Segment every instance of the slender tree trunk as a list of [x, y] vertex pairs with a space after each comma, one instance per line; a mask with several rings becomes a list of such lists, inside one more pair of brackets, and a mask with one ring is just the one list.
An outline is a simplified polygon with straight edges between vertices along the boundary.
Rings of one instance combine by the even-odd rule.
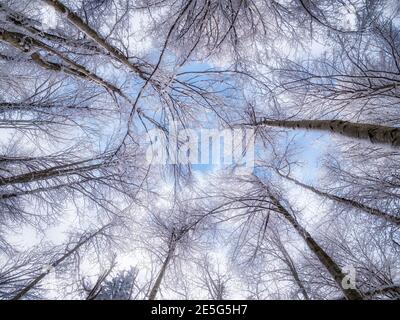
[[130, 69], [141, 77], [142, 79], [147, 80], [148, 76], [137, 66], [131, 63], [125, 55], [121, 51], [110, 44], [100, 35], [93, 29], [87, 24], [78, 16], [63, 4], [57, 0], [42, 0], [62, 15], [66, 17], [75, 27], [92, 39], [100, 46], [109, 52], [111, 56], [112, 56]]
[[[134, 101], [120, 89], [109, 82], [98, 76], [94, 73], [88, 70], [83, 66], [70, 59], [64, 54], [52, 48], [40, 41], [20, 33], [14, 32], [10, 32], [0, 27], [0, 40], [4, 41], [22, 51], [27, 52], [35, 63], [45, 69], [55, 72], [64, 72], [76, 77], [91, 81], [102, 87], [108, 91], [116, 94], [120, 96], [130, 104], [134, 106]], [[45, 50], [51, 54], [56, 55], [65, 62], [65, 64], [61, 64], [50, 61], [48, 61], [40, 56], [37, 52], [29, 53], [32, 48], [37, 48]], [[137, 111], [141, 114], [141, 109]]]
[[47, 40], [53, 42], [77, 49], [83, 49], [87, 51], [93, 52], [95, 54], [104, 54], [104, 51], [102, 50], [89, 40], [74, 40], [62, 37], [58, 35], [51, 34], [39, 29], [33, 26], [38, 22], [29, 18], [28, 18], [20, 13], [14, 11], [4, 5], [0, 3], [0, 12], [4, 13], [7, 21], [11, 22], [18, 26], [18, 27], [26, 29], [29, 33]]
[[381, 294], [386, 294], [391, 293], [389, 294], [394, 294], [398, 297], [400, 297], [400, 284], [393, 284], [391, 285], [383, 286], [379, 288], [376, 288], [372, 290], [364, 292], [363, 294], [366, 296], [370, 297]]
[[51, 263], [49, 268], [34, 279], [26, 286], [15, 295], [11, 300], [18, 300], [22, 298], [32, 289], [44, 278], [51, 272], [51, 268], [55, 268], [73, 254], [79, 250], [79, 248], [88, 242], [95, 237], [106, 228], [110, 225], [106, 225], [97, 231], [80, 241], [70, 250], [69, 250], [62, 256], [57, 260]]
[[0, 194], [0, 200], [10, 199], [15, 198], [21, 196], [38, 194], [39, 193], [45, 192], [52, 191], [66, 187], [70, 187], [72, 186], [81, 184], [86, 182], [99, 180], [102, 178], [100, 177], [95, 177], [89, 176], [91, 177], [84, 178], [71, 182], [63, 183], [48, 187], [42, 187], [34, 189], [25, 190], [21, 191], [4, 193], [5, 194]]
[[288, 252], [287, 251], [284, 245], [280, 240], [281, 239], [277, 239], [279, 246], [279, 248], [282, 253], [284, 257], [284, 260], [287, 265], [288, 266], [293, 278], [305, 300], [310, 300], [310, 298], [305, 288], [292, 259]]
[[101, 162], [99, 163], [90, 165], [82, 166], [75, 166], [74, 163], [66, 165], [58, 166], [51, 168], [26, 173], [14, 176], [2, 178], [0, 176], [0, 186], [10, 185], [11, 184], [26, 183], [58, 177], [75, 174], [81, 174], [92, 171], [98, 169], [105, 164]]
[[326, 268], [342, 291], [347, 300], [363, 300], [362, 296], [357, 290], [353, 289], [344, 289], [342, 285], [342, 281], [346, 275], [343, 273], [339, 267], [333, 260], [319, 245], [312, 237], [297, 221], [281, 204], [275, 197], [269, 194], [271, 200], [277, 210], [294, 228], [304, 240], [311, 251], [316, 255], [318, 259]]
[[165, 274], [167, 268], [170, 261], [175, 250], [175, 246], [173, 245], [172, 245], [169, 250], [167, 255], [162, 265], [161, 269], [153, 286], [150, 292], [148, 300], [155, 300], [157, 294], [159, 290], [160, 286]]
[[307, 291], [306, 291], [302, 281], [301, 280], [297, 271], [297, 270], [292, 262], [291, 261], [288, 265], [293, 277], [295, 282], [299, 288], [299, 289], [303, 296], [305, 300], [310, 300], [310, 298], [307, 293]]
[[115, 266], [115, 262], [113, 261], [110, 267], [107, 271], [106, 269], [98, 278], [95, 284], [88, 294], [86, 298], [86, 300], [95, 300], [102, 290], [102, 285], [103, 283], [110, 274], [113, 269]]
[[[397, 301], [399, 296], [400, 298], [400, 284], [392, 284], [390, 285], [384, 286], [372, 289], [372, 290], [367, 291], [363, 291], [362, 293], [364, 297], [371, 298], [377, 295], [383, 294], [384, 295], [390, 295], [390, 298], [393, 300], [397, 299]], [[346, 298], [344, 297], [340, 297], [336, 299], [339, 300], [343, 300]]]
[[400, 217], [397, 217], [375, 208], [365, 205], [354, 200], [349, 199], [321, 191], [312, 186], [303, 183], [289, 176], [284, 175], [277, 171], [280, 176], [290, 181], [291, 181], [297, 185], [309, 190], [318, 195], [329, 199], [343, 204], [349, 206], [359, 209], [371, 215], [384, 219], [389, 222], [400, 226]]
[[[106, 80], [89, 71], [83, 66], [71, 60], [63, 54], [43, 43], [31, 37], [15, 32], [10, 32], [0, 27], [0, 40], [4, 41], [29, 55], [33, 62], [45, 69], [54, 72], [64, 72], [73, 76], [76, 77], [91, 81], [102, 87], [110, 93], [114, 93], [120, 96], [132, 106], [134, 111], [138, 113], [142, 117], [159, 127], [160, 126], [156, 121], [145, 114], [141, 109], [137, 107], [134, 101], [120, 89], [115, 86]], [[48, 52], [57, 56], [66, 62], [66, 64], [61, 64], [50, 61], [48, 61], [40, 56], [37, 52], [32, 53], [28, 52], [35, 47], [48, 51]]]
[[400, 128], [363, 123], [356, 123], [339, 120], [271, 120], [265, 119], [255, 123], [258, 125], [264, 125], [276, 127], [280, 127], [294, 129], [303, 129], [327, 131], [353, 138], [368, 140], [373, 143], [377, 143], [389, 145], [397, 148], [400, 147]]
[[[56, 50], [42, 42], [29, 36], [16, 32], [10, 32], [0, 27], [0, 40], [4, 41], [22, 51], [28, 53], [33, 61], [45, 69], [57, 72], [64, 72], [77, 77], [91, 81], [101, 86], [110, 91], [125, 97], [121, 90], [116, 87], [112, 84], [101, 78], [81, 65], [70, 59], [63, 53]], [[57, 56], [67, 64], [62, 65], [51, 61], [48, 61], [43, 58], [36, 52], [30, 53], [29, 51], [33, 48], [38, 48]]]

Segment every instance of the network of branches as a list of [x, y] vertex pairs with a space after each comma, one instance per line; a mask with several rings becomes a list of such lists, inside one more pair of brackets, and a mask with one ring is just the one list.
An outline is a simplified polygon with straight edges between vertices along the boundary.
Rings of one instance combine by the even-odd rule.
[[[126, 299], [348, 299], [400, 299], [400, 3], [396, 0], [5, 0], [0, 0], [0, 299]], [[178, 151], [183, 150], [188, 136], [174, 134], [179, 129], [253, 132], [253, 148], [243, 143], [243, 153], [254, 151], [254, 164], [251, 170], [241, 171], [239, 162], [199, 166], [191, 162], [156, 162], [148, 153], [155, 143], [153, 132], [161, 133], [165, 154], [171, 155], [171, 140]], [[212, 141], [213, 151], [218, 140]]]

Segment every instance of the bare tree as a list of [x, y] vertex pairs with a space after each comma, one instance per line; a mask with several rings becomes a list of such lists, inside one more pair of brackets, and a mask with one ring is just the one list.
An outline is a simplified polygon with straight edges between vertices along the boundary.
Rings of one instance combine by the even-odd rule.
[[[399, 4], [388, 0], [184, 0], [77, 0], [5, 0], [0, 5], [0, 297], [4, 299], [32, 299], [49, 297], [46, 283], [53, 268], [59, 273], [57, 298], [152, 300], [163, 297], [226, 299], [240, 295], [253, 299], [397, 299], [399, 295], [399, 173], [400, 118], [399, 107], [400, 59]], [[211, 173], [190, 163], [170, 163], [175, 149], [182, 151], [190, 137], [173, 133], [177, 129], [203, 128], [254, 128], [255, 146], [254, 170], [246, 175], [239, 172], [237, 164], [221, 166]], [[162, 165], [147, 157], [149, 149], [161, 141], [153, 136], [154, 128], [166, 138], [160, 143], [168, 158]], [[354, 266], [356, 287], [347, 287], [345, 266]], [[306, 149], [318, 133], [322, 149]], [[60, 230], [77, 229], [62, 243]], [[118, 258], [135, 267], [123, 271]], [[214, 254], [223, 256], [223, 267], [212, 258]], [[212, 154], [218, 144], [213, 138]], [[29, 244], [19, 245], [19, 237]], [[94, 231], [91, 225], [104, 226]]]
[[199, 260], [200, 280], [199, 278], [200, 287], [204, 289], [207, 293], [208, 299], [213, 300], [225, 300], [229, 298], [229, 288], [232, 277], [229, 270], [224, 270], [220, 264], [221, 263], [214, 263], [210, 257], [206, 255]]
[[[233, 195], [225, 194], [223, 198], [230, 199], [222, 205], [225, 211], [227, 206], [231, 209], [247, 209], [253, 215], [264, 211], [276, 213], [294, 229], [303, 240], [311, 252], [316, 256], [318, 260], [326, 269], [332, 278], [336, 283], [337, 287], [341, 290], [347, 299], [351, 300], [356, 299], [362, 299], [362, 295], [355, 289], [348, 289], [343, 286], [342, 282], [345, 276], [338, 264], [332, 258], [300, 223], [294, 214], [292, 208], [287, 209], [283, 204], [283, 200], [278, 200], [278, 196], [269, 186], [265, 184], [257, 177], [252, 177], [247, 182], [254, 186], [254, 190], [250, 189], [249, 193]], [[268, 214], [264, 222], [266, 226], [268, 223]], [[287, 202], [285, 202], [287, 207]]]
[[159, 270], [156, 278], [149, 293], [148, 300], [155, 300], [168, 267], [173, 261], [178, 259], [179, 255], [189, 250], [194, 246], [196, 235], [202, 229], [204, 229], [205, 217], [201, 214], [190, 215], [189, 212], [181, 208], [179, 210], [177, 215], [154, 215], [153, 221], [154, 225], [158, 230], [159, 236], [163, 246], [163, 257], [162, 264]]
[[372, 215], [383, 219], [391, 223], [398, 225], [400, 224], [400, 218], [387, 213], [375, 208], [373, 208], [353, 200], [342, 197], [319, 190], [312, 186], [302, 183], [295, 179], [287, 175], [284, 175], [278, 171], [278, 174], [282, 177], [292, 182], [301, 187], [311, 191], [320, 196], [340, 203], [360, 210]]
[[[62, 253], [60, 257], [53, 261], [49, 261], [48, 264], [43, 268], [42, 266], [42, 272], [38, 276], [33, 279], [29, 281], [29, 283], [16, 294], [13, 296], [12, 300], [18, 300], [26, 296], [27, 293], [37, 286], [39, 282], [43, 279], [55, 268], [56, 268], [66, 260], [78, 252], [81, 247], [89, 243], [97, 237], [106, 235], [106, 230], [112, 226], [110, 225], [105, 225], [99, 229], [94, 232], [82, 235], [75, 243], [69, 243], [65, 249], [65, 253]], [[68, 248], [71, 246], [72, 244], [72, 248]]]
[[387, 144], [394, 147], [398, 147], [399, 143], [400, 132], [398, 128], [394, 127], [387, 127], [379, 125], [360, 123], [351, 123], [347, 121], [335, 120], [263, 120], [255, 124], [257, 125], [263, 125], [281, 127], [293, 129], [305, 129], [326, 131], [344, 135], [356, 139], [365, 139], [369, 140], [373, 143]]

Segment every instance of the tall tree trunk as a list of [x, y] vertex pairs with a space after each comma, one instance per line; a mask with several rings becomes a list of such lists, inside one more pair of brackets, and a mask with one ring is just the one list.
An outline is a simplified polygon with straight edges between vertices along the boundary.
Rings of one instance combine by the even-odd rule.
[[[388, 296], [392, 300], [399, 300], [400, 294], [400, 284], [392, 284], [384, 286], [383, 286], [372, 289], [368, 291], [364, 291], [362, 292], [363, 296], [367, 298], [371, 298], [377, 295], [384, 295]], [[346, 298], [342, 297], [340, 297], [336, 299], [339, 300], [343, 300]]]
[[46, 3], [53, 8], [59, 13], [64, 16], [79, 30], [95, 41], [97, 44], [109, 52], [111, 56], [112, 56], [130, 69], [137, 74], [143, 79], [146, 80], [148, 79], [148, 75], [142, 70], [137, 66], [131, 63], [125, 55], [118, 49], [110, 44], [99, 34], [87, 24], [78, 16], [63, 4], [57, 0], [41, 0]]
[[[73, 76], [76, 77], [91, 81], [102, 87], [109, 92], [117, 94], [130, 104], [133, 107], [132, 114], [136, 112], [142, 117], [151, 122], [158, 127], [161, 127], [155, 120], [146, 115], [128, 95], [111, 83], [86, 69], [85, 67], [73, 61], [60, 52], [50, 47], [44, 43], [38, 40], [23, 34], [15, 32], [10, 32], [0, 27], [0, 40], [5, 42], [28, 54], [34, 63], [47, 70], [54, 72], [64, 72]], [[67, 64], [61, 64], [50, 61], [48, 61], [40, 56], [37, 52], [29, 53], [34, 48], [39, 48], [57, 56], [63, 60]]]
[[389, 222], [400, 226], [400, 217], [397, 217], [375, 208], [365, 205], [354, 200], [349, 199], [335, 195], [319, 190], [312, 186], [303, 183], [289, 176], [284, 175], [277, 171], [280, 176], [290, 181], [291, 181], [297, 185], [309, 190], [318, 195], [354, 208], [359, 209], [371, 215], [384, 219]]
[[304, 240], [309, 248], [316, 256], [321, 263], [325, 266], [327, 270], [333, 278], [343, 293], [347, 300], [363, 300], [362, 295], [355, 289], [345, 289], [342, 285], [342, 281], [346, 275], [343, 273], [339, 267], [333, 260], [319, 245], [312, 237], [297, 221], [281, 204], [270, 192], [269, 197], [279, 213], [289, 222]]
[[299, 289], [305, 300], [310, 300], [310, 299], [301, 279], [300, 278], [296, 268], [295, 267], [292, 260], [288, 264], [290, 271], [293, 277], [295, 282], [299, 288]]
[[301, 280], [296, 267], [290, 255], [286, 249], [284, 245], [279, 238], [280, 237], [276, 237], [275, 241], [277, 241], [278, 247], [279, 249], [282, 253], [284, 258], [283, 259], [284, 261], [287, 265], [291, 273], [294, 280], [305, 300], [310, 300], [310, 298], [303, 284], [303, 281]]
[[100, 233], [110, 225], [106, 225], [90, 235], [79, 241], [73, 248], [69, 250], [62, 256], [57, 260], [53, 262], [48, 266], [51, 266], [47, 270], [43, 272], [34, 279], [14, 296], [11, 300], [18, 300], [22, 298], [32, 289], [44, 278], [51, 272], [51, 268], [55, 268], [59, 265], [74, 253], [78, 251], [81, 246], [82, 246], [98, 235]]
[[115, 260], [113, 260], [110, 267], [101, 274], [98, 278], [95, 284], [91, 290], [88, 293], [86, 300], [95, 300], [102, 290], [102, 285], [103, 283], [110, 274], [111, 272], [115, 266]]
[[88, 165], [86, 166], [74, 167], [72, 163], [69, 168], [65, 165], [62, 169], [60, 165], [60, 167], [52, 168], [30, 172], [19, 175], [3, 178], [0, 177], [0, 186], [11, 185], [9, 184], [27, 183], [59, 177], [76, 174], [78, 175], [98, 169], [105, 165], [103, 163], [97, 163], [99, 164]]
[[83, 49], [92, 52], [96, 54], [104, 54], [103, 50], [95, 45], [92, 41], [88, 40], [74, 40], [70, 39], [57, 35], [45, 32], [45, 31], [35, 27], [37, 21], [30, 19], [18, 12], [12, 10], [4, 5], [0, 3], [0, 11], [5, 15], [6, 21], [13, 23], [20, 28], [24, 28], [25, 30], [29, 31], [29, 33], [47, 40], [64, 46], [71, 47], [74, 49]]
[[167, 268], [170, 261], [175, 250], [175, 246], [173, 245], [172, 245], [169, 250], [167, 255], [162, 265], [161, 269], [153, 286], [150, 292], [148, 300], [155, 300], [157, 294], [159, 290], [160, 286], [165, 274]]
[[363, 123], [356, 123], [339, 120], [271, 120], [266, 119], [256, 122], [256, 125], [264, 125], [276, 127], [281, 127], [293, 129], [297, 129], [299, 128], [303, 129], [327, 131], [353, 138], [368, 140], [373, 143], [377, 143], [390, 145], [394, 147], [400, 147], [400, 128]]
[[375, 289], [365, 292], [363, 294], [368, 297], [372, 297], [381, 294], [392, 294], [396, 297], [399, 298], [400, 296], [400, 284], [393, 284], [391, 285], [383, 286], [379, 288], [375, 288]]
[[[65, 54], [56, 50], [44, 43], [36, 39], [18, 32], [10, 32], [0, 27], [0, 40], [4, 41], [25, 53], [29, 54], [30, 58], [37, 64], [43, 68], [55, 72], [64, 72], [76, 77], [82, 78], [93, 82], [103, 87], [111, 92], [115, 92], [130, 102], [130, 98], [125, 95], [121, 90], [89, 70], [85, 67], [68, 58]], [[65, 62], [65, 64], [61, 64], [46, 60], [36, 52], [29, 52], [35, 48], [42, 49], [53, 55], [57, 56]]]
[[6, 193], [0, 194], [0, 200], [16, 198], [16, 197], [28, 195], [32, 195], [44, 192], [52, 191], [66, 187], [70, 187], [72, 186], [81, 184], [86, 182], [93, 181], [100, 179], [99, 177], [93, 178], [95, 177], [90, 176], [85, 178], [81, 178], [80, 180], [76, 180], [72, 182], [62, 183], [53, 186], [47, 187], [41, 187], [33, 189], [26, 190], [20, 191], [13, 191]]

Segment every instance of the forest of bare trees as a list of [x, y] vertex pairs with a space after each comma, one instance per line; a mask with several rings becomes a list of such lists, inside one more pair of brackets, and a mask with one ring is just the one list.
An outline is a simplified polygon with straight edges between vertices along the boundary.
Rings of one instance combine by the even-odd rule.
[[0, 300], [65, 299], [92, 300], [230, 299], [281, 300], [400, 300], [400, 1], [391, 0], [0, 0]]

